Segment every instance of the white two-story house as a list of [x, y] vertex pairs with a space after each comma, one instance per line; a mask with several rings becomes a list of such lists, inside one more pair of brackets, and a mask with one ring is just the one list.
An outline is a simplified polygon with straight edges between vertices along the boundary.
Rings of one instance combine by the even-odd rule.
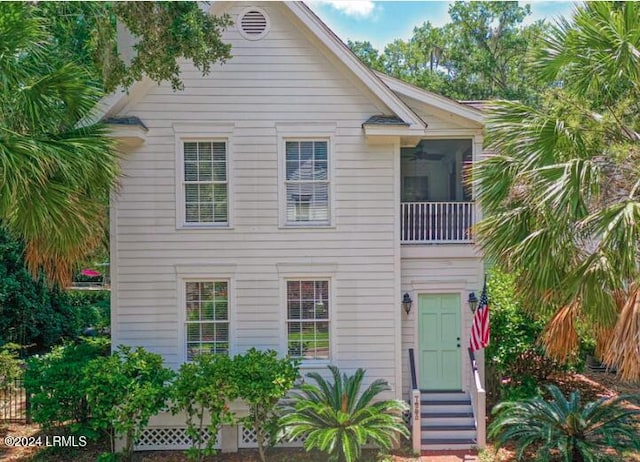
[[[233, 58], [205, 77], [187, 61], [182, 64], [183, 92], [145, 80], [136, 83], [128, 93], [114, 94], [104, 101], [104, 118], [111, 124], [122, 149], [122, 178], [111, 202], [112, 344], [139, 345], [161, 354], [174, 369], [200, 352], [238, 354], [253, 346], [300, 358], [303, 373], [333, 364], [347, 372], [364, 367], [368, 380], [385, 379], [393, 390], [389, 397], [412, 401], [418, 448], [466, 447], [484, 444], [483, 429], [476, 430], [478, 401], [470, 402], [480, 387], [467, 351], [472, 315], [466, 299], [482, 285], [483, 263], [470, 230], [478, 215], [471, 188], [466, 181], [470, 165], [482, 155], [483, 115], [477, 109], [368, 70], [308, 7], [298, 2], [215, 2], [210, 14], [230, 13], [235, 23], [222, 37], [232, 45]], [[185, 443], [184, 424], [177, 417], [157, 416], [137, 448], [181, 448]], [[227, 450], [254, 445], [252, 433], [232, 428], [223, 430], [222, 447]], [[414, 380], [408, 351], [414, 351]]]

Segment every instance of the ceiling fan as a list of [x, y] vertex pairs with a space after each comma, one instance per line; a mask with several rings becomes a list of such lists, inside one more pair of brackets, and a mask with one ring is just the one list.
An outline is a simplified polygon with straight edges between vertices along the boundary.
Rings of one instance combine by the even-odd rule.
[[417, 145], [415, 150], [413, 153], [413, 158], [410, 160], [414, 161], [423, 160], [438, 161], [442, 160], [446, 155], [443, 153], [439, 153], [427, 150], [425, 145], [422, 142]]

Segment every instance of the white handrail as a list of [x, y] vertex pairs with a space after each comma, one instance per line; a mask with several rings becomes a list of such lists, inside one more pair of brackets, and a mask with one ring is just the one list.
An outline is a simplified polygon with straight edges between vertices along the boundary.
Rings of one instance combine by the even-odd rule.
[[421, 393], [417, 383], [415, 364], [414, 352], [411, 347], [409, 350], [409, 361], [411, 377], [411, 421], [412, 447], [413, 451], [419, 453], [421, 449]]
[[447, 243], [451, 242], [462, 243], [469, 243], [474, 241], [471, 232], [471, 228], [475, 221], [475, 202], [402, 202], [401, 207], [401, 242], [406, 243]]
[[469, 356], [471, 364], [471, 393], [470, 393], [476, 429], [477, 444], [479, 449], [486, 447], [486, 393], [483, 387], [474, 353], [470, 348], [469, 350]]

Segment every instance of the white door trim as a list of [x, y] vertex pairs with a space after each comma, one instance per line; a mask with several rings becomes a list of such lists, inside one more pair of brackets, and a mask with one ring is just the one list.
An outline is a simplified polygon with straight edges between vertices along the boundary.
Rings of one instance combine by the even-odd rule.
[[[464, 308], [467, 293], [468, 280], [433, 281], [415, 280], [411, 281], [411, 296], [414, 301], [414, 324], [413, 328], [414, 339], [413, 348], [415, 353], [419, 352], [420, 345], [419, 328], [419, 296], [422, 295], [456, 293], [460, 295], [460, 330], [461, 346], [460, 351], [461, 359], [461, 386], [463, 391], [467, 391], [469, 386], [467, 382], [468, 372], [467, 370], [469, 366], [465, 360], [466, 342], [468, 337], [465, 333], [465, 327], [467, 323], [467, 312]], [[416, 376], [420, 378], [420, 361], [416, 357]]]

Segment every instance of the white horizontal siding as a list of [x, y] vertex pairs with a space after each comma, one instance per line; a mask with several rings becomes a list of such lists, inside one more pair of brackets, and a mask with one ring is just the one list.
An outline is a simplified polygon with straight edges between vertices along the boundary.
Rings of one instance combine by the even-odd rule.
[[[170, 366], [177, 367], [181, 358], [180, 323], [182, 306], [178, 306], [176, 265], [201, 266], [217, 278], [216, 268], [233, 266], [231, 343], [233, 353], [252, 347], [281, 349], [285, 311], [281, 291], [283, 274], [278, 272], [278, 262], [319, 268], [323, 276], [325, 268], [334, 264], [331, 315], [333, 339], [332, 361], [344, 369], [366, 368], [370, 379], [384, 378], [397, 389], [395, 335], [399, 314], [394, 276], [400, 246], [394, 241], [396, 230], [395, 163], [393, 146], [367, 146], [360, 125], [372, 115], [386, 112], [381, 102], [372, 100], [368, 91], [354, 83], [345, 69], [339, 68], [283, 17], [280, 5], [268, 2], [262, 6], [271, 19], [271, 30], [264, 40], [253, 42], [242, 39], [233, 28], [224, 35], [233, 46], [233, 58], [204, 77], [190, 65], [183, 64], [185, 91], [175, 92], [166, 84], [152, 87], [145, 97], [119, 114], [139, 117], [149, 129], [144, 145], [123, 157], [121, 190], [114, 205], [117, 227], [115, 268], [117, 283], [114, 322], [114, 342], [141, 345], [163, 354]], [[335, 168], [331, 183], [336, 218], [330, 229], [279, 229], [278, 212], [278, 133], [275, 125], [305, 122], [335, 125], [331, 156]], [[219, 123], [235, 124], [230, 140], [231, 229], [176, 230], [175, 190], [176, 184], [174, 122], [184, 127], [195, 126], [199, 133]], [[237, 14], [245, 5], [232, 4], [232, 16]]]
[[418, 293], [460, 293], [462, 305], [461, 320], [462, 335], [461, 341], [463, 373], [462, 378], [463, 386], [466, 390], [469, 367], [469, 361], [466, 352], [468, 344], [472, 318], [470, 312], [467, 308], [466, 298], [471, 291], [478, 293], [481, 288], [483, 273], [483, 265], [480, 258], [403, 258], [401, 262], [401, 277], [402, 293], [410, 292], [413, 300], [413, 306], [409, 316], [403, 315], [402, 332], [402, 359], [403, 393], [407, 392], [411, 385], [408, 351], [412, 347], [416, 352], [416, 361], [419, 361], [417, 354], [418, 344], [416, 320], [418, 312]]

